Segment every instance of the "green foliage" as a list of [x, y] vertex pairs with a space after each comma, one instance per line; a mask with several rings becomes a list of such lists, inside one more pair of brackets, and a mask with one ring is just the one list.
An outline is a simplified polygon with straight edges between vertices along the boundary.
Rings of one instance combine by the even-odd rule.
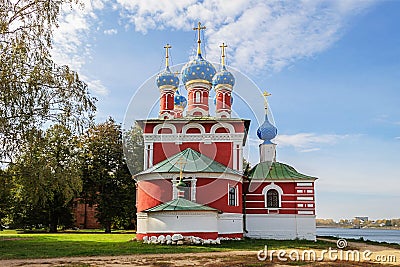
[[119, 227], [126, 227], [130, 225], [135, 215], [135, 192], [136, 194], [135, 182], [132, 178], [126, 163], [123, 152], [122, 135], [121, 127], [111, 118], [104, 123], [99, 124], [89, 129], [86, 135], [84, 135], [81, 142], [84, 150], [83, 161], [83, 182], [84, 186], [82, 196], [85, 201], [91, 204], [95, 204], [97, 208], [97, 219], [105, 227], [106, 232], [110, 232], [113, 225]]
[[0, 52], [1, 56], [0, 69], [0, 161], [8, 161], [17, 156], [21, 145], [29, 141], [30, 135], [47, 123], [51, 122], [64, 125], [75, 130], [86, 126], [91, 121], [95, 107], [95, 99], [89, 95], [87, 85], [79, 79], [78, 75], [67, 66], [60, 66], [54, 63], [51, 54], [52, 39], [53, 31], [57, 26], [61, 4], [71, 4], [78, 1], [72, 0], [22, 0], [16, 1], [2, 0], [0, 4]]
[[0, 169], [0, 230], [2, 230], [2, 226], [4, 225], [8, 225], [10, 222], [10, 216], [13, 205], [13, 196], [12, 191], [14, 187], [14, 184], [11, 175], [7, 172]]
[[73, 198], [76, 197], [82, 188], [81, 174], [79, 166], [79, 155], [80, 151], [77, 148], [77, 138], [65, 127], [60, 125], [56, 125], [49, 128], [45, 133], [38, 131], [35, 136], [35, 140], [31, 140], [28, 146], [24, 147], [21, 155], [14, 164], [10, 165], [9, 169], [14, 175], [18, 185], [20, 184], [18, 204], [14, 209], [15, 223], [22, 226], [31, 225], [50, 225], [50, 231], [55, 232], [59, 224], [66, 226], [70, 226], [72, 221], [72, 217], [70, 209]]
[[130, 171], [133, 175], [143, 171], [144, 149], [143, 131], [137, 123], [129, 130], [124, 132], [124, 152], [128, 166]]

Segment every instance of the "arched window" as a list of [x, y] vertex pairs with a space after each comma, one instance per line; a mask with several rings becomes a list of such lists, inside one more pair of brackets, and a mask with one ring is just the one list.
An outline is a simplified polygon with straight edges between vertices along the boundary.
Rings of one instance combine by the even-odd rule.
[[279, 194], [277, 190], [273, 189], [269, 189], [267, 192], [267, 208], [279, 208]]
[[200, 103], [201, 101], [201, 93], [198, 91], [196, 91], [195, 94], [195, 98], [194, 102], [196, 103]]
[[229, 206], [236, 206], [236, 188], [234, 187], [229, 187], [228, 198], [229, 201], [228, 202]]

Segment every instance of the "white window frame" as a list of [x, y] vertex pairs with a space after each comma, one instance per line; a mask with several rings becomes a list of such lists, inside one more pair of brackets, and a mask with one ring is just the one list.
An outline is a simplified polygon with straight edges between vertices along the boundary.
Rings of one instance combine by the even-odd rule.
[[[272, 182], [271, 184], [263, 188], [262, 193], [264, 196], [264, 204], [266, 209], [272, 210], [276, 210], [281, 208], [282, 206], [282, 198], [283, 192], [282, 188]], [[277, 191], [278, 193], [278, 208], [274, 208], [268, 207], [267, 196], [267, 192], [271, 189], [273, 189]]]

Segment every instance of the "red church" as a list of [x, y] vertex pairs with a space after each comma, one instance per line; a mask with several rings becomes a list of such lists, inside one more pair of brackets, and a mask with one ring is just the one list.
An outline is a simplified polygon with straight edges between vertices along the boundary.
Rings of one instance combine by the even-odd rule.
[[[180, 234], [184, 236], [195, 236], [208, 239], [215, 239], [219, 237], [241, 238], [245, 236], [255, 238], [293, 239], [297, 238], [315, 240], [315, 196], [314, 183], [316, 178], [299, 173], [293, 167], [276, 161], [275, 153], [276, 145], [270, 141], [277, 135], [277, 129], [269, 122], [267, 114], [263, 124], [259, 127], [257, 134], [261, 141], [260, 148], [260, 162], [245, 174], [243, 163], [243, 151], [249, 130], [250, 120], [231, 117], [232, 93], [235, 83], [235, 78], [225, 65], [225, 44], [221, 45], [222, 51], [221, 69], [217, 72], [215, 67], [202, 56], [200, 32], [202, 28], [199, 22], [197, 56], [183, 67], [179, 75], [170, 71], [168, 50], [170, 46], [166, 46], [166, 69], [157, 75], [156, 83], [160, 93], [160, 109], [158, 118], [137, 121], [143, 129], [144, 143], [144, 171], [134, 176], [137, 181], [137, 238], [141, 239], [146, 236], [154, 236]], [[209, 90], [215, 90], [215, 118], [209, 115]], [[178, 85], [182, 83], [187, 92], [187, 99], [178, 92]], [[265, 101], [266, 112], [268, 107]]]

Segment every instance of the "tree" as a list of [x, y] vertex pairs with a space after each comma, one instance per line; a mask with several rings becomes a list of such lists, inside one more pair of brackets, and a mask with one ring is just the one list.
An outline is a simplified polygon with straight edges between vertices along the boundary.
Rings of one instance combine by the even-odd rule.
[[6, 171], [0, 169], [0, 229], [1, 231], [4, 224], [8, 224], [7, 219], [9, 219], [13, 205], [13, 200], [12, 202], [13, 197], [12, 190], [14, 188], [14, 184], [11, 175]]
[[140, 127], [137, 122], [133, 125], [131, 129], [124, 132], [124, 153], [126, 158], [127, 164], [132, 175], [139, 173], [143, 170], [144, 160], [144, 148], [143, 131]]
[[79, 0], [22, 0], [16, 1], [2, 0], [0, 4], [0, 52], [1, 56], [0, 69], [0, 162], [8, 162], [17, 156], [21, 145], [29, 138], [29, 134], [35, 133], [35, 129], [39, 129], [46, 123], [51, 122], [64, 125], [71, 129], [76, 130], [86, 126], [91, 121], [95, 107], [95, 99], [89, 95], [87, 85], [79, 79], [78, 74], [66, 66], [59, 66], [53, 62], [51, 52], [53, 31], [57, 26], [62, 4], [73, 4]]
[[83, 182], [84, 186], [83, 191], [84, 198], [92, 204], [96, 204], [97, 208], [97, 219], [103, 226], [106, 232], [111, 232], [111, 227], [117, 224], [124, 225], [129, 224], [134, 217], [135, 213], [135, 192], [136, 194], [135, 182], [132, 177], [127, 166], [123, 152], [122, 137], [121, 127], [116, 124], [114, 120], [110, 118], [104, 123], [99, 124], [89, 129], [81, 142], [85, 152], [83, 167], [84, 178]]
[[21, 186], [20, 208], [15, 212], [19, 214], [20, 222], [27, 223], [49, 225], [50, 232], [56, 232], [58, 225], [70, 226], [72, 223], [71, 205], [73, 200], [82, 189], [81, 174], [79, 167], [79, 152], [77, 138], [65, 127], [61, 125], [56, 125], [51, 127], [44, 133], [41, 131], [33, 135], [36, 140], [31, 140], [15, 163], [9, 166]]

